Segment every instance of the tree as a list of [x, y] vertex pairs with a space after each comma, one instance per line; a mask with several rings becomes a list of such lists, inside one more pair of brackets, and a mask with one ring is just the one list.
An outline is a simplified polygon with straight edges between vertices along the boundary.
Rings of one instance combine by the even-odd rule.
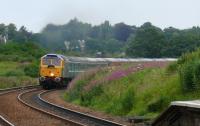
[[17, 33], [17, 29], [15, 25], [15, 24], [12, 23], [8, 25], [7, 28], [8, 39], [11, 40], [15, 39]]
[[0, 35], [4, 35], [6, 31], [6, 26], [4, 24], [0, 24]]
[[136, 27], [132, 27], [123, 23], [117, 23], [119, 24], [115, 24], [114, 29], [114, 35], [115, 39], [119, 40], [120, 41], [125, 41], [123, 42], [127, 41], [128, 37], [129, 39], [130, 34], [134, 34], [136, 30]]
[[194, 50], [198, 47], [200, 46], [200, 28], [196, 27], [190, 28], [192, 29], [180, 30], [170, 27], [171, 28], [164, 29], [165, 39], [166, 37], [166, 43], [163, 50], [163, 54], [162, 55], [166, 57], [178, 57], [183, 53], [190, 52]]
[[30, 31], [29, 33], [25, 26], [21, 26], [14, 39], [14, 41], [19, 42], [27, 42], [31, 39], [32, 35], [32, 34]]
[[126, 52], [128, 56], [135, 57], [142, 57], [157, 58], [162, 56], [161, 53], [163, 47], [164, 41], [165, 43], [165, 38], [164, 34], [162, 30], [152, 25], [152, 24], [148, 22], [144, 24], [143, 24], [137, 31], [135, 36], [131, 36], [129, 40], [129, 44], [127, 49]]

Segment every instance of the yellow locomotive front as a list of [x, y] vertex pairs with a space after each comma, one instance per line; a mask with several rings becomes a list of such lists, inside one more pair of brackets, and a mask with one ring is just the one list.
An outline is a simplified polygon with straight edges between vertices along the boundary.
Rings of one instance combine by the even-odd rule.
[[52, 54], [48, 54], [46, 55], [41, 58], [40, 67], [40, 74], [39, 81], [41, 86], [43, 86], [43, 88], [47, 89], [55, 87], [58, 87], [63, 85], [63, 81], [62, 74], [64, 73], [62, 73], [64, 65], [64, 61], [62, 57], [60, 55]]

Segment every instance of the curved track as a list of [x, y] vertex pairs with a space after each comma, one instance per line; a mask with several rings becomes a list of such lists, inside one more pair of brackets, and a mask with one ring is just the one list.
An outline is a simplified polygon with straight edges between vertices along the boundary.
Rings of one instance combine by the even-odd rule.
[[14, 126], [14, 124], [13, 124], [7, 120], [2, 116], [0, 116], [0, 126]]
[[[0, 89], [0, 96], [3, 95], [5, 95], [10, 93], [15, 92], [19, 90], [25, 89], [29, 89], [38, 87], [38, 85], [31, 85], [27, 86], [17, 87], [12, 88]], [[14, 126], [14, 124], [13, 124], [2, 116], [0, 114], [0, 126]]]
[[[0, 108], [4, 108], [8, 110], [7, 111], [2, 109], [0, 109], [0, 114], [3, 114], [3, 116], [0, 115], [0, 126], [14, 126], [14, 124], [23, 126], [26, 125], [37, 125], [38, 121], [40, 125], [49, 125], [49, 122], [53, 122], [57, 122], [56, 123], [51, 125], [60, 125], [81, 126], [91, 125], [100, 126], [122, 126], [122, 124], [117, 123], [106, 120], [89, 115], [75, 111], [50, 103], [45, 100], [41, 98], [41, 96], [50, 91], [45, 91], [40, 88], [37, 87], [39, 86], [28, 86], [26, 87], [22, 87], [0, 90], [0, 100], [5, 101], [0, 103]], [[37, 124], [34, 120], [31, 124], [32, 120], [29, 120], [29, 122], [26, 122], [26, 120], [31, 118], [35, 118], [36, 115], [40, 116], [35, 119], [35, 120], [38, 120]], [[5, 117], [12, 121], [10, 123]], [[27, 117], [27, 115], [31, 115], [33, 117]], [[46, 119], [48, 123], [44, 124]], [[21, 113], [18, 113], [20, 109]], [[12, 101], [12, 103], [8, 102]], [[42, 117], [44, 118], [39, 118]]]
[[31, 90], [24, 92], [22, 92], [22, 93], [18, 95], [18, 100], [25, 105], [31, 108], [47, 115], [67, 123], [71, 126], [71, 125], [76, 126], [85, 126], [85, 125], [75, 121], [68, 119], [65, 118], [61, 116], [54, 114], [54, 112], [47, 109], [46, 106], [43, 105], [37, 97], [37, 94], [41, 92], [42, 91], [44, 90], [38, 89], [40, 90], [36, 89], [33, 89], [35, 90]]
[[115, 122], [113, 122], [99, 118], [89, 115], [75, 111], [50, 103], [41, 98], [41, 94], [42, 95], [50, 91], [36, 90], [32, 90], [24, 93], [21, 93], [18, 97], [19, 100], [23, 103], [31, 107], [32, 108], [37, 109], [37, 110], [42, 112], [47, 113], [52, 116], [56, 116], [56, 118], [59, 118], [63, 120], [67, 120], [71, 122], [82, 126], [85, 125], [105, 126], [121, 126], [123, 125]]
[[77, 119], [82, 123], [86, 123], [88, 125], [93, 125], [97, 126], [95, 125], [102, 126], [123, 126], [123, 124], [121, 124], [111, 121], [100, 118], [87, 114], [83, 113], [73, 110], [66, 108], [63, 107], [49, 102], [43, 99], [42, 98], [41, 96], [45, 94], [51, 92], [49, 91], [44, 91], [39, 94], [38, 93], [38, 97], [40, 100], [41, 101], [50, 108], [57, 111], [58, 113], [63, 115], [65, 116], [69, 116], [73, 118], [74, 117], [77, 121]]
[[[0, 115], [4, 116], [1, 118], [0, 119], [0, 126], [15, 126], [13, 125], [20, 126], [28, 126], [26, 125], [35, 126], [47, 126], [45, 125], [52, 126], [59, 126], [80, 126], [79, 124], [70, 122], [56, 117], [49, 114], [43, 113], [34, 109], [32, 109], [26, 105], [25, 105], [20, 102], [19, 101], [17, 97], [24, 92], [27, 92], [35, 90], [41, 90], [40, 88], [36, 87], [32, 87], [32, 89], [24, 87], [23, 88], [19, 88], [15, 89], [16, 88], [11, 89], [1, 90], [0, 93], [0, 101]], [[12, 123], [8, 122], [11, 121]], [[5, 118], [6, 116], [6, 120]]]
[[3, 95], [14, 92], [19, 90], [30, 89], [39, 87], [39, 85], [28, 85], [30, 86], [26, 86], [16, 87], [12, 88], [0, 89], [0, 95]]

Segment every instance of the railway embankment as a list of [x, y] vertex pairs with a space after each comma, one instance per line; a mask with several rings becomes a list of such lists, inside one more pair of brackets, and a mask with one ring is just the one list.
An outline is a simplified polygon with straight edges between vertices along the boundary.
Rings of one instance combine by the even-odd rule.
[[102, 111], [109, 114], [119, 116], [134, 116], [138, 115], [152, 117], [156, 116], [164, 107], [168, 105], [169, 100], [165, 101], [165, 97], [168, 91], [166, 88], [169, 89], [174, 86], [177, 81], [177, 73], [171, 74], [165, 74], [166, 70], [167, 62], [149, 62], [147, 63], [138, 63], [130, 65], [125, 65], [121, 66], [104, 68], [96, 70], [92, 70], [87, 73], [79, 76], [73, 81], [71, 83], [67, 92], [64, 93], [65, 100], [69, 102], [96, 110]]
[[199, 74], [198, 70], [199, 66], [199, 56], [200, 50], [192, 53], [184, 54], [177, 62], [171, 63], [153, 63], [139, 63], [132, 65], [127, 65], [116, 67], [103, 68], [89, 71], [87, 74], [80, 75], [71, 82], [68, 89], [63, 96], [66, 101], [74, 104], [79, 105], [95, 110], [101, 111], [112, 115], [130, 118], [136, 116], [140, 116], [154, 119], [156, 117], [169, 106], [172, 101], [189, 100], [199, 99], [200, 95], [199, 91], [198, 78]]

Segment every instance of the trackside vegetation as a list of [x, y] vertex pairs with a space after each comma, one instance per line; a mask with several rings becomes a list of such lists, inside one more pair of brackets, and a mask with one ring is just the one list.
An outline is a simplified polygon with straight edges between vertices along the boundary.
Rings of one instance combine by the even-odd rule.
[[31, 85], [38, 84], [37, 80], [39, 68], [39, 58], [45, 53], [44, 49], [41, 48], [37, 45], [33, 43], [29, 42], [20, 43], [14, 42], [9, 42], [6, 44], [0, 44], [0, 53], [1, 51], [0, 58], [0, 88], [6, 88], [20, 86]]
[[200, 88], [200, 49], [197, 49], [195, 52], [183, 54], [179, 60], [178, 60], [177, 64], [173, 64], [177, 66], [179, 67], [177, 67], [180, 75], [180, 78], [183, 90], [188, 92], [193, 91], [198, 91]]
[[[200, 51], [199, 49], [194, 52], [182, 55], [178, 61], [172, 63], [168, 66], [163, 68], [151, 68], [141, 69], [137, 71], [127, 73], [127, 68], [132, 69], [136, 66], [121, 66], [117, 69], [105, 68], [97, 69], [88, 71], [88, 73], [79, 75], [76, 79], [71, 82], [69, 89], [64, 95], [64, 99], [69, 102], [80, 105], [88, 107], [92, 109], [102, 111], [113, 115], [122, 116], [146, 116], [152, 118], [156, 117], [162, 111], [167, 108], [171, 101], [182, 100], [188, 100], [199, 99], [200, 95], [199, 89], [200, 85]], [[119, 68], [121, 72], [123, 76], [119, 76]], [[115, 76], [113, 78], [110, 76]]]

